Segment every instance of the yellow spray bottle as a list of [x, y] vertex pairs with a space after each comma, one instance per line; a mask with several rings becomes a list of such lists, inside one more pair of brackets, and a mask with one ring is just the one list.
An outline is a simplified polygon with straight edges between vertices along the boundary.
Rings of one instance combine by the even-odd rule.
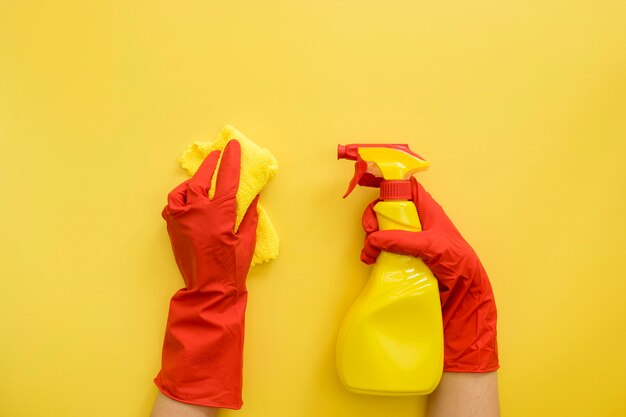
[[[437, 280], [420, 258], [382, 251], [378, 257], [365, 287], [346, 315], [339, 332], [336, 355], [338, 374], [345, 387], [351, 391], [364, 394], [385, 395], [423, 395], [431, 393], [439, 383], [443, 367], [443, 334], [440, 301]], [[374, 207], [380, 229], [398, 229], [418, 232], [422, 230], [416, 207], [411, 199], [411, 185], [409, 179], [415, 173], [428, 168], [429, 163], [413, 152], [404, 144], [352, 144], [338, 147], [338, 158], [355, 160], [355, 174], [344, 197], [350, 194], [357, 184], [380, 187], [381, 193], [380, 200]]]

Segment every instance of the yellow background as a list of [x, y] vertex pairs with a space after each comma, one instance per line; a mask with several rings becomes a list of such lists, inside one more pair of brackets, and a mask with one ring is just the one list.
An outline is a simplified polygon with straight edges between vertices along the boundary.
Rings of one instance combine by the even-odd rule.
[[352, 174], [352, 164], [334, 159], [338, 142], [406, 142], [431, 162], [431, 170], [420, 177], [480, 255], [492, 279], [499, 307], [500, 385], [504, 416], [626, 416], [625, 220], [626, 194], [626, 3], [622, 1], [319, 1], [0, 1], [0, 263], [1, 271], [0, 416], [146, 416], [157, 391], [150, 381], [158, 370], [168, 299], [181, 284], [160, 213], [168, 191], [186, 177], [175, 160], [191, 141], [210, 139], [228, 122], [274, 153], [282, 170], [261, 197], [282, 238], [280, 259], [254, 269], [250, 276], [243, 410], [222, 415], [262, 417], [326, 417], [421, 416], [424, 399], [367, 397], [348, 393], [339, 385], [332, 358], [339, 321], [367, 278], [369, 269], [359, 263], [361, 209], [376, 193], [360, 188], [346, 201], [340, 199]]

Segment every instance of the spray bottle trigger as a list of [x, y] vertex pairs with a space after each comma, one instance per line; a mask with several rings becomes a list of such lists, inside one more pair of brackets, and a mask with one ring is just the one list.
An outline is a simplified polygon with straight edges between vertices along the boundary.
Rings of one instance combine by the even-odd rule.
[[366, 173], [362, 175], [358, 183], [359, 185], [369, 187], [378, 188], [380, 187], [383, 180], [383, 178], [379, 176], [377, 176], [369, 172], [366, 172]]
[[361, 179], [361, 178], [367, 171], [368, 166], [366, 161], [359, 156], [355, 165], [355, 172], [350, 182], [348, 189], [342, 198], [346, 198], [354, 189]]

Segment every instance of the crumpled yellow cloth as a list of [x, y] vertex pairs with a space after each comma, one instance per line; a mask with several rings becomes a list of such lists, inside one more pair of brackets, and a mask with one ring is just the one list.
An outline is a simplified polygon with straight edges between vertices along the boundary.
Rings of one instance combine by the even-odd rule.
[[[209, 153], [215, 150], [223, 150], [229, 140], [235, 139], [241, 143], [241, 171], [239, 188], [236, 196], [237, 206], [237, 212], [236, 227], [238, 228], [241, 221], [251, 202], [267, 183], [275, 177], [278, 169], [278, 163], [270, 151], [257, 145], [232, 126], [226, 125], [219, 133], [216, 139], [210, 142], [195, 142], [186, 149], [177, 161], [192, 177]], [[279, 250], [279, 237], [265, 209], [259, 202], [257, 206], [259, 216], [257, 230], [257, 240], [251, 266], [268, 261], [277, 257]], [[209, 196], [213, 197], [217, 175], [213, 175]], [[219, 168], [219, 161], [215, 173]]]

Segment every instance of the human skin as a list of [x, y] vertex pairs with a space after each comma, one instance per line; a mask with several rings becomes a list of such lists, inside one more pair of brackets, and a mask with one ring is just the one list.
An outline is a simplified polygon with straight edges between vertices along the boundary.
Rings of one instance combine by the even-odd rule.
[[214, 417], [218, 414], [216, 408], [201, 406], [179, 402], [172, 399], [159, 392], [154, 404], [151, 415], [151, 417]]
[[439, 386], [429, 397], [427, 406], [426, 417], [500, 417], [500, 411], [497, 371], [484, 373], [468, 373], [444, 372]]
[[[427, 408], [426, 417], [499, 417], [500, 413], [497, 372], [479, 373], [466, 373], [444, 372], [438, 388], [429, 396]], [[150, 417], [213, 417], [217, 415], [217, 409], [209, 407], [200, 406], [179, 402], [159, 393]]]

